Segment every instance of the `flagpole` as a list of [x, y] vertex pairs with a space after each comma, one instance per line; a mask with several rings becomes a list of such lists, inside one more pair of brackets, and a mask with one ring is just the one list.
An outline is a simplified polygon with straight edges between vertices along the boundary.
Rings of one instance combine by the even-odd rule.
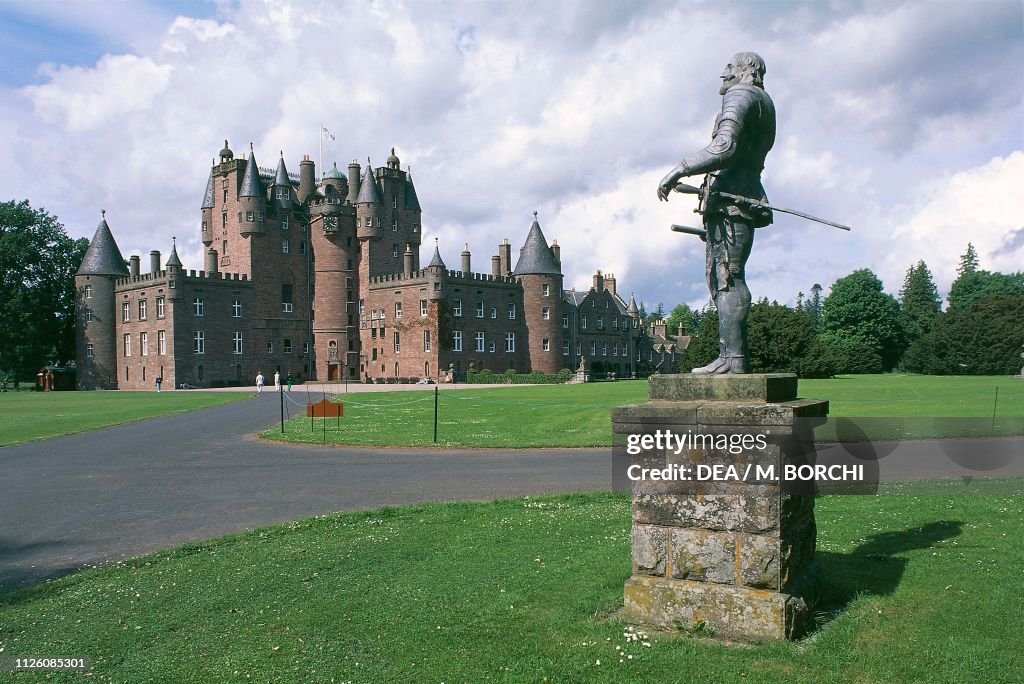
[[319, 142], [319, 157], [318, 161], [319, 165], [318, 169], [322, 176], [323, 173], [322, 151], [324, 134], [323, 136], [324, 127], [322, 121], [320, 123], [321, 129], [318, 134]]

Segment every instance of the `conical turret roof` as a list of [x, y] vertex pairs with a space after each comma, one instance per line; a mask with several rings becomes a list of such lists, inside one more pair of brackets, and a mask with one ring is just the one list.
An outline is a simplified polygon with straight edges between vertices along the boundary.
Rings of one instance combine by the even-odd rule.
[[544, 236], [537, 220], [537, 212], [534, 213], [535, 218], [525, 242], [520, 251], [520, 256], [513, 274], [517, 276], [533, 274], [561, 275], [561, 271], [557, 261]]
[[129, 271], [105, 219], [105, 210], [94, 236], [87, 249], [76, 275], [88, 275], [129, 276]]
[[260, 177], [259, 172], [252, 149], [252, 145], [250, 145], [250, 153], [247, 162], [241, 188], [239, 193], [239, 197], [265, 197], [264, 191]]
[[214, 192], [215, 190], [213, 172], [212, 167], [208, 180], [201, 209], [209, 209], [214, 207]]
[[176, 251], [176, 238], [172, 237], [172, 250], [165, 264], [166, 268], [172, 267], [182, 268], [182, 263]]
[[367, 203], [374, 204], [383, 204], [382, 194], [377, 184], [369, 158], [368, 165], [364, 174], [357, 199], [357, 204]]
[[410, 168], [407, 174], [404, 208], [410, 210], [422, 211], [416, 192], [411, 175], [411, 170]]
[[432, 258], [427, 267], [439, 267], [446, 270], [446, 266], [439, 252], [439, 246], [438, 248], [437, 238], [435, 238], [435, 250]]
[[639, 310], [633, 294], [631, 292], [631, 296], [627, 308], [627, 313], [632, 316], [639, 315]]
[[291, 183], [289, 179], [288, 174], [283, 157], [283, 151], [282, 151], [276, 171], [276, 175], [274, 185], [279, 186], [290, 187]]

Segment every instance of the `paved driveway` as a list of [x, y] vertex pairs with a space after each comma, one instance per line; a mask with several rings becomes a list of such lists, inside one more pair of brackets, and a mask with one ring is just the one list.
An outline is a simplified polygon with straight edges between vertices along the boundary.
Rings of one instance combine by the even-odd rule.
[[[280, 413], [276, 395], [268, 395], [202, 410], [0, 449], [3, 494], [0, 498], [0, 591], [57, 577], [87, 566], [131, 557], [178, 544], [312, 515], [407, 503], [448, 500], [478, 500], [531, 494], [609, 489], [611, 485], [610, 449], [490, 450], [372, 449], [282, 445], [257, 439], [251, 435], [275, 423]], [[304, 403], [304, 392], [297, 387], [292, 397]]]

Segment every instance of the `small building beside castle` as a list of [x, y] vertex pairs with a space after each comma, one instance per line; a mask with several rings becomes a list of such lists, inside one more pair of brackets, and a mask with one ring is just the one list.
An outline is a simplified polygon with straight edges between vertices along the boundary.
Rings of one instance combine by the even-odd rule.
[[580, 359], [625, 378], [642, 366], [670, 373], [675, 364], [675, 340], [645, 331], [634, 298], [626, 304], [616, 290], [615, 278], [597, 272], [590, 292], [564, 291], [560, 246], [546, 240], [536, 214], [515, 262], [508, 238], [499, 245], [487, 272], [474, 272], [468, 243], [461, 253], [457, 270], [449, 268], [435, 243], [431, 261], [421, 266], [422, 212], [410, 172], [403, 171], [393, 149], [383, 168], [349, 163], [347, 175], [334, 165], [317, 183], [314, 163], [306, 156], [299, 164], [298, 177], [289, 173], [282, 155], [275, 170], [258, 167], [252, 149], [238, 160], [226, 142], [210, 171], [202, 203], [199, 232], [206, 250], [203, 270], [185, 269], [174, 242], [164, 263], [158, 250], [149, 253], [149, 273], [142, 273], [140, 255], [124, 260], [104, 215], [76, 275], [77, 359], [79, 389], [151, 389], [159, 377], [164, 387], [248, 385], [258, 372], [303, 380], [393, 381], [462, 376], [469, 370], [557, 372], [578, 367]]

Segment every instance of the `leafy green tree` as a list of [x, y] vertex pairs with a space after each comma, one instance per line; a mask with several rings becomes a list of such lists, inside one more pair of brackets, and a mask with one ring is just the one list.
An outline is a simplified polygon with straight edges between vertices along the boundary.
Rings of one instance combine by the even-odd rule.
[[1024, 273], [1006, 274], [981, 270], [972, 270], [960, 275], [952, 284], [948, 298], [950, 308], [966, 309], [979, 300], [998, 295], [1005, 295], [1024, 294]]
[[924, 261], [920, 260], [908, 270], [900, 294], [900, 304], [901, 322], [908, 342], [918, 339], [929, 330], [933, 321], [941, 312], [941, 299], [931, 274]]
[[969, 242], [966, 249], [965, 253], [961, 256], [957, 271], [958, 278], [978, 270], [980, 263], [976, 250], [973, 243]]
[[965, 308], [951, 308], [935, 320], [930, 330], [910, 346], [905, 357], [904, 365], [907, 370], [930, 374], [967, 374], [992, 375], [1017, 373], [1021, 364], [1020, 354], [1024, 343], [1024, 294], [1010, 295], [993, 295], [977, 301]]
[[68, 362], [75, 358], [74, 275], [88, 246], [87, 239], [72, 240], [66, 233], [62, 224], [45, 210], [32, 208], [27, 200], [0, 202], [0, 370], [11, 372], [20, 380], [31, 379], [39, 368], [47, 363]]
[[848, 373], [880, 372], [892, 370], [903, 353], [903, 335], [900, 323], [899, 305], [892, 296], [884, 292], [881, 280], [868, 269], [861, 269], [836, 281], [821, 306], [821, 322], [824, 340], [832, 346], [841, 362], [837, 372]]
[[719, 356], [719, 324], [717, 310], [712, 307], [707, 307], [703, 310], [699, 325], [691, 338], [689, 346], [679, 357], [677, 361], [677, 367], [682, 372], [690, 372], [693, 368], [703, 366], [708, 364]]
[[680, 324], [682, 324], [687, 334], [692, 334], [695, 329], [693, 311], [686, 303], [675, 306], [669, 314], [666, 321], [666, 330], [669, 335], [676, 335]]
[[816, 337], [811, 319], [803, 312], [781, 305], [777, 302], [769, 303], [765, 297], [751, 307], [748, 320], [748, 336], [750, 351], [751, 368], [753, 372], [798, 372], [800, 361], [809, 350]]

